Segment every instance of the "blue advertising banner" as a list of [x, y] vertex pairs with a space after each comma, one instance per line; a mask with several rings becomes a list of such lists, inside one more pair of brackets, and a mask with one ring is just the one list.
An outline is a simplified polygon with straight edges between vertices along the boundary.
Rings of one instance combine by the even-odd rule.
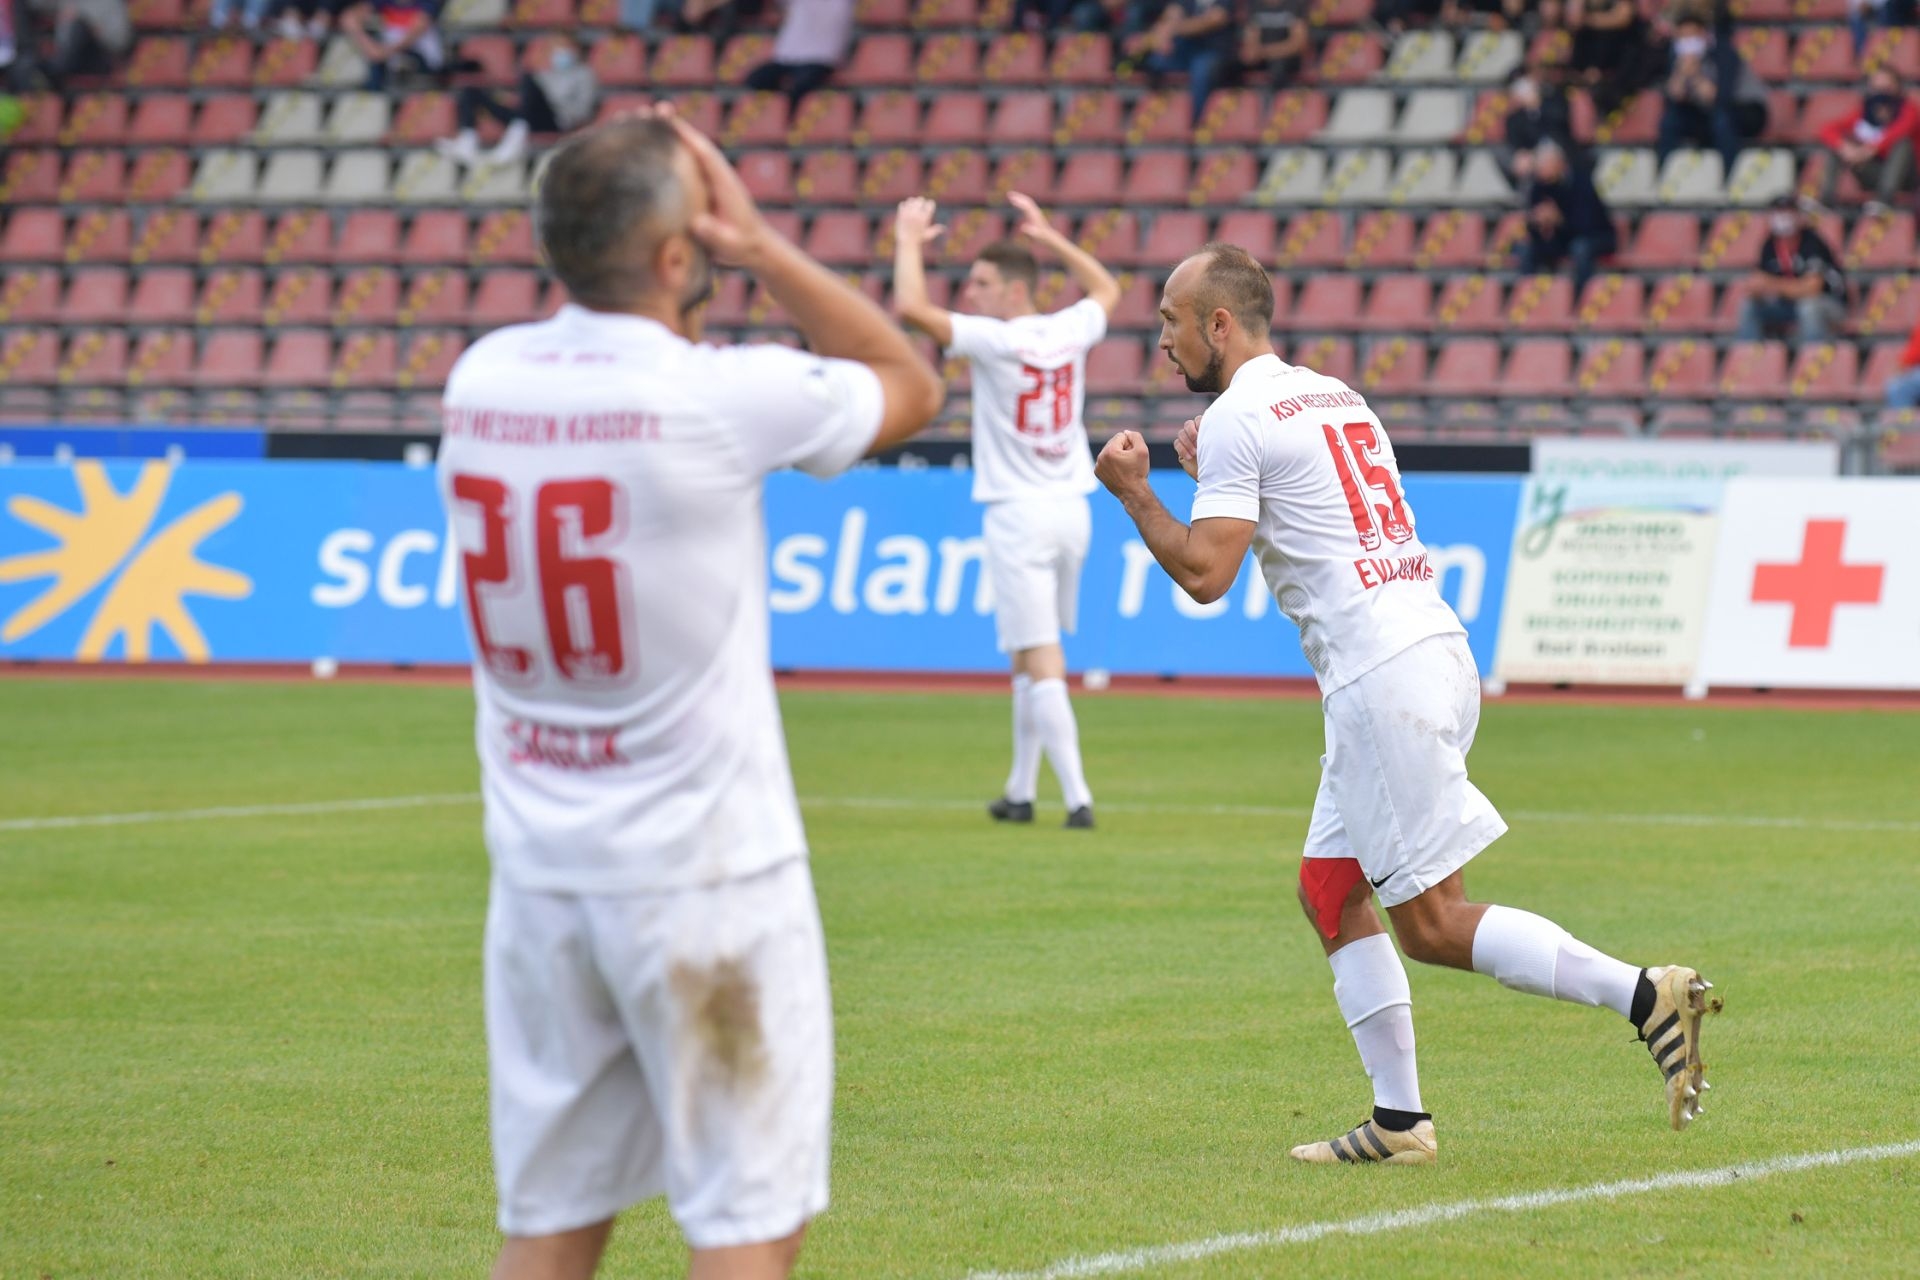
[[173, 426], [166, 425], [121, 427], [50, 424], [39, 426], [0, 426], [0, 454], [23, 458], [180, 458], [236, 460], [259, 460], [265, 457], [266, 435], [261, 429]]
[[[227, 661], [464, 662], [469, 654], [460, 617], [459, 567], [430, 471], [380, 463], [176, 463], [14, 463], [0, 471], [0, 658], [120, 661]], [[774, 661], [780, 667], [807, 669], [975, 671], [1000, 670], [981, 561], [980, 510], [968, 498], [970, 477], [961, 472], [865, 468], [826, 485], [794, 474], [773, 477], [767, 491]], [[1230, 595], [1210, 607], [1193, 605], [1157, 568], [1115, 502], [1095, 494], [1094, 542], [1080, 590], [1080, 630], [1067, 644], [1072, 665], [1124, 673], [1309, 675], [1296, 635], [1248, 565]], [[1405, 484], [1446, 595], [1466, 623], [1483, 672], [1491, 666], [1520, 486], [1519, 479], [1411, 476]], [[1154, 482], [1176, 514], [1187, 510], [1193, 485], [1169, 472]]]

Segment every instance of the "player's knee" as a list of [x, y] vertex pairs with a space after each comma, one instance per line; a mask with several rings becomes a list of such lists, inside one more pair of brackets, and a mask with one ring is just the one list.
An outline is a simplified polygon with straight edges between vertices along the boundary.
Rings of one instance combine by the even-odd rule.
[[1350, 905], [1365, 899], [1367, 887], [1366, 878], [1357, 860], [1349, 858], [1303, 858], [1301, 867], [1299, 893], [1301, 903], [1309, 918], [1324, 938], [1331, 940], [1339, 935], [1342, 917]]
[[1395, 932], [1402, 951], [1409, 958], [1419, 963], [1440, 964], [1446, 951], [1444, 930], [1438, 929], [1430, 918], [1423, 916], [1414, 916], [1406, 919], [1395, 918]]

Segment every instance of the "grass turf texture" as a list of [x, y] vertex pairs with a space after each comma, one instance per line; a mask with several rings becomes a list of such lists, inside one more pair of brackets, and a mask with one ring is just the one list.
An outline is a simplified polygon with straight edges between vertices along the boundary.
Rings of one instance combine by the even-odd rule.
[[[1368, 1093], [1318, 949], [1293, 903], [1295, 858], [1317, 774], [1320, 725], [1315, 703], [1086, 696], [1077, 702], [1102, 828], [1063, 833], [1056, 796], [1033, 828], [992, 828], [979, 808], [1003, 778], [1007, 707], [996, 697], [838, 694], [784, 699], [829, 939], [839, 1034], [833, 1208], [811, 1234], [801, 1274], [818, 1277], [932, 1277], [1397, 1209], [1920, 1137], [1915, 906], [1920, 900], [1920, 714], [1490, 704], [1473, 765], [1516, 828], [1469, 869], [1471, 892], [1545, 913], [1593, 944], [1641, 963], [1697, 963], [1729, 998], [1705, 1045], [1716, 1086], [1708, 1116], [1685, 1135], [1668, 1132], [1655, 1068], [1614, 1015], [1516, 995], [1476, 976], [1411, 967], [1426, 1100], [1438, 1119], [1443, 1163], [1432, 1169], [1301, 1168], [1284, 1158], [1290, 1144], [1340, 1132], [1366, 1114]], [[479, 1276], [494, 1250], [478, 971], [486, 872], [475, 803], [413, 809], [0, 832], [0, 1278]], [[459, 792], [475, 788], [467, 691], [430, 687], [8, 680], [0, 683], [0, 819]], [[1155, 1276], [1909, 1274], [1920, 1239], [1920, 1159], [1910, 1158], [1697, 1190], [1467, 1218], [1418, 1231], [1324, 1240], [1157, 1269]], [[684, 1255], [658, 1204], [623, 1216], [605, 1275], [670, 1276]], [[1815, 827], [1620, 822], [1645, 813], [1812, 820]], [[1286, 807], [1287, 815], [1196, 812], [1211, 804]]]

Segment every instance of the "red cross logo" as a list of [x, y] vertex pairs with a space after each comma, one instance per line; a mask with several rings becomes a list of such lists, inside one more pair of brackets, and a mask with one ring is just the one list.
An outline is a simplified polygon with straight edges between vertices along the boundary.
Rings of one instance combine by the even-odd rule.
[[1784, 603], [1793, 607], [1788, 642], [1791, 648], [1826, 648], [1829, 644], [1834, 613], [1841, 604], [1877, 604], [1880, 599], [1885, 565], [1843, 564], [1841, 556], [1846, 526], [1845, 520], [1811, 520], [1806, 523], [1801, 560], [1796, 564], [1761, 564], [1756, 567], [1751, 598], [1754, 603]]

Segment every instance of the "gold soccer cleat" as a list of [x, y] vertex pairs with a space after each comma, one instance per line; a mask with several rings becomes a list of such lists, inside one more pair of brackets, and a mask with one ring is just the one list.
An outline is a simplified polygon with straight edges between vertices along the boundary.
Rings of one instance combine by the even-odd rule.
[[1679, 965], [1647, 969], [1647, 977], [1657, 993], [1653, 1010], [1641, 1027], [1639, 1038], [1646, 1043], [1655, 1062], [1664, 1075], [1670, 1125], [1680, 1131], [1704, 1111], [1704, 1095], [1710, 1088], [1704, 1077], [1705, 1068], [1700, 1055], [1701, 1022], [1705, 1014], [1719, 1012], [1723, 1006], [1721, 998], [1707, 996], [1713, 987], [1694, 970]]
[[1289, 1152], [1292, 1158], [1308, 1163], [1356, 1163], [1377, 1162], [1401, 1164], [1427, 1164], [1437, 1161], [1437, 1142], [1432, 1121], [1428, 1119], [1419, 1120], [1412, 1129], [1404, 1131], [1384, 1129], [1369, 1119], [1346, 1134], [1331, 1140], [1296, 1146]]

